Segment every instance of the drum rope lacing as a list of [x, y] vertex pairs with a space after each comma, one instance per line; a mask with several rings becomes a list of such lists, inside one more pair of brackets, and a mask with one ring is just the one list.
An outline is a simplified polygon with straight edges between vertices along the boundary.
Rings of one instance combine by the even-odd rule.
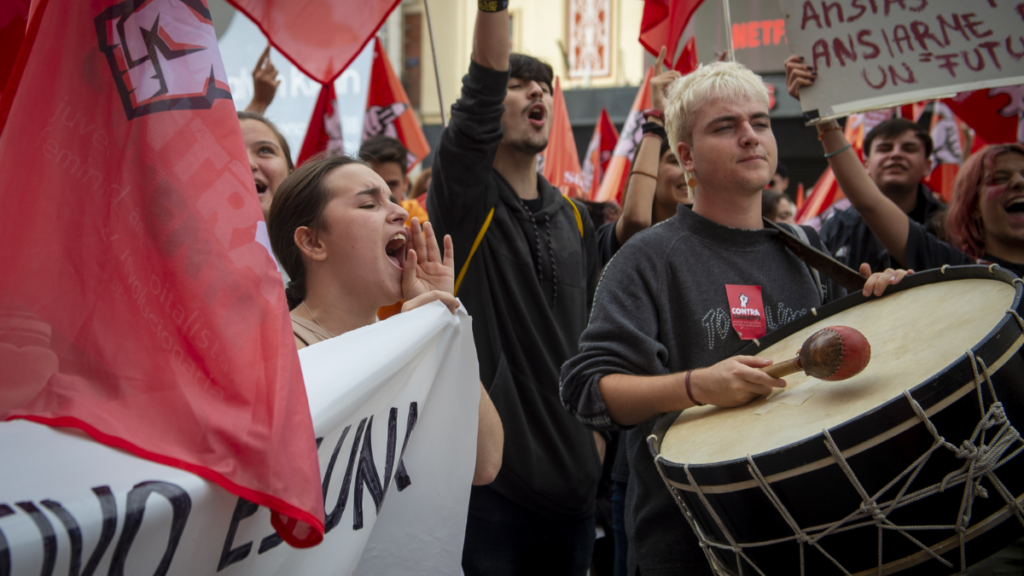
[[[787, 542], [797, 542], [800, 556], [800, 575], [805, 576], [804, 545], [812, 545], [846, 575], [851, 573], [821, 547], [820, 540], [828, 535], [872, 525], [878, 529], [878, 574], [883, 574], [883, 530], [890, 530], [899, 533], [949, 569], [954, 565], [910, 534], [908, 530], [930, 530], [951, 529], [958, 534], [961, 570], [967, 569], [965, 545], [974, 499], [990, 496], [980, 481], [987, 479], [1019, 522], [1024, 526], [1024, 508], [994, 473], [998, 468], [1024, 451], [1021, 435], [1006, 417], [1003, 405], [998, 399], [986, 363], [969, 349], [966, 354], [971, 363], [981, 419], [976, 426], [971, 437], [957, 446], [949, 442], [941, 435], [923, 407], [905, 390], [903, 396], [934, 439], [932, 446], [908, 467], [873, 496], [868, 494], [827, 429], [823, 430], [825, 445], [862, 500], [858, 508], [839, 521], [824, 525], [801, 528], [772, 489], [751, 456], [747, 456], [748, 470], [765, 495], [794, 532], [794, 536], [765, 541], [739, 544], [733, 537], [695, 480], [687, 463], [683, 467], [690, 485], [728, 543], [713, 541], [700, 527], [677, 491], [673, 489], [662, 468], [663, 456], [656, 457], [658, 471], [697, 536], [700, 544], [716, 573], [726, 574], [724, 568], [708, 547], [734, 552], [740, 576], [743, 576], [745, 563], [762, 576], [767, 576], [750, 559], [743, 550]], [[965, 485], [956, 524], [900, 526], [887, 518], [895, 510], [961, 484]], [[940, 483], [906, 493], [933, 453], [944, 448], [965, 462], [960, 468], [946, 475]], [[901, 482], [903, 483], [894, 499], [881, 502], [877, 500]], [[1013, 316], [1024, 332], [1024, 319], [1013, 309], [1006, 312]], [[985, 409], [984, 383], [991, 396], [991, 404]]]

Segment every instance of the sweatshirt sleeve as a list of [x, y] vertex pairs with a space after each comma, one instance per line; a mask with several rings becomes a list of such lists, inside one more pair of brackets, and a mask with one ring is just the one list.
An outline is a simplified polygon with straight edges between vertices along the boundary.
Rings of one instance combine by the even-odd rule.
[[612, 422], [598, 385], [602, 377], [611, 374], [622, 374], [650, 376], [668, 374], [668, 350], [657, 339], [659, 327], [658, 294], [663, 289], [654, 256], [636, 251], [627, 243], [605, 269], [595, 296], [590, 323], [581, 336], [578, 354], [562, 366], [560, 392], [564, 406], [587, 427], [598, 430], [628, 429]]
[[452, 107], [449, 124], [442, 133], [432, 164], [432, 176], [427, 202], [431, 220], [438, 219], [449, 228], [462, 220], [468, 211], [485, 203], [493, 204], [497, 198], [482, 198], [488, 188], [486, 184], [491, 172], [494, 159], [503, 134], [501, 120], [510, 71], [495, 71], [471, 61], [469, 72], [464, 76], [461, 96]]

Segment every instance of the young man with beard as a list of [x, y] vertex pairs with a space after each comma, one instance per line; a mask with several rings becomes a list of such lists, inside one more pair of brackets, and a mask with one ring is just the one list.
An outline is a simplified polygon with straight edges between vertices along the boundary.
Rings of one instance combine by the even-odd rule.
[[[932, 216], [945, 208], [944, 204], [935, 199], [931, 191], [922, 181], [931, 171], [932, 138], [922, 127], [906, 119], [899, 118], [886, 121], [873, 128], [864, 139], [865, 164], [869, 175], [884, 195], [894, 202], [910, 219], [923, 225], [932, 233]], [[867, 263], [873, 271], [906, 264], [901, 262], [896, 263], [854, 207], [839, 210], [821, 226], [821, 239], [838, 260], [855, 269], [862, 263]]]
[[451, 119], [436, 150], [427, 204], [430, 220], [438, 235], [450, 234], [455, 242], [456, 293], [472, 316], [481, 377], [503, 422], [506, 440], [501, 472], [490, 486], [472, 488], [463, 563], [465, 574], [586, 574], [595, 535], [593, 509], [601, 462], [594, 435], [562, 408], [558, 394], [558, 375], [562, 363], [577, 353], [579, 336], [586, 326], [599, 268], [594, 230], [584, 208], [565, 197], [536, 172], [537, 156], [546, 147], [550, 130], [552, 69], [536, 59], [510, 52], [507, 0], [480, 0], [476, 22], [472, 58], [459, 100], [452, 106]]
[[[786, 384], [760, 370], [772, 361], [734, 354], [750, 340], [803, 315], [824, 303], [808, 268], [778, 240], [776, 230], [764, 228], [761, 216], [761, 192], [775, 173], [777, 146], [769, 123], [768, 94], [760, 78], [738, 63], [708, 64], [672, 84], [665, 112], [666, 132], [683, 168], [696, 179], [692, 210], [679, 207], [675, 216], [631, 238], [605, 268], [590, 322], [580, 341], [580, 353], [563, 366], [561, 396], [567, 408], [589, 427], [600, 430], [625, 429], [630, 475], [626, 498], [626, 530], [629, 541], [629, 574], [712, 574], [704, 552], [659, 475], [645, 442], [660, 414], [705, 404], [730, 407], [741, 405]], [[746, 298], [766, 321], [761, 332], [750, 331], [743, 325], [727, 329], [731, 310]], [[906, 272], [889, 270], [869, 277], [863, 291], [879, 295]]]

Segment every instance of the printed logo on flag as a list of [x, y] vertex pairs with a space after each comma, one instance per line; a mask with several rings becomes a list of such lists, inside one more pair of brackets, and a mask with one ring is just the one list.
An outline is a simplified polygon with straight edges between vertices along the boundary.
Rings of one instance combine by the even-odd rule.
[[106, 57], [128, 119], [158, 112], [187, 109], [210, 109], [217, 99], [231, 99], [224, 69], [219, 57], [216, 36], [205, 0], [129, 0], [106, 9], [94, 19], [100, 50]]

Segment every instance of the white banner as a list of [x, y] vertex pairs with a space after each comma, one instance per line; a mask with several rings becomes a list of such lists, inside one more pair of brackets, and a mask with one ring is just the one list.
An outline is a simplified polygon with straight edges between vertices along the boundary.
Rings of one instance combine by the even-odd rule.
[[801, 90], [801, 103], [806, 122], [813, 123], [858, 112], [932, 99], [985, 88], [1024, 84], [1024, 4], [1002, 0], [831, 0], [826, 2], [805, 0], [781, 0], [786, 20], [786, 34], [792, 53], [802, 56], [818, 73], [815, 85]]
[[459, 574], [470, 487], [474, 470], [479, 397], [478, 370], [470, 319], [461, 309], [455, 317], [439, 302], [301, 350], [300, 355], [319, 449], [328, 531], [322, 544], [306, 550], [293, 549], [273, 534], [267, 509], [257, 507], [190, 473], [153, 463], [92, 441], [81, 433], [19, 421], [0, 423], [0, 575], [184, 575], [213, 574], [236, 575]]

